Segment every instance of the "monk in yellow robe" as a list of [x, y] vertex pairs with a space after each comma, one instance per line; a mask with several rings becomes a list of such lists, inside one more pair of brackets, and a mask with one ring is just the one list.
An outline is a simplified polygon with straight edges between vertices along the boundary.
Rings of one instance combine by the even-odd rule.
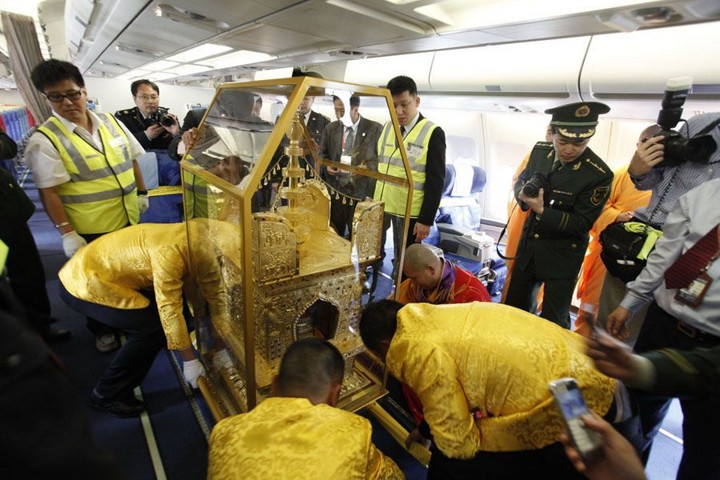
[[[138, 224], [104, 235], [78, 250], [59, 272], [61, 298], [73, 309], [125, 333], [128, 340], [118, 351], [91, 393], [91, 403], [94, 408], [119, 417], [137, 416], [143, 409], [143, 404], [133, 396], [133, 389], [140, 384], [151, 366], [159, 350], [165, 347], [177, 351], [183, 361], [183, 373], [186, 381], [196, 389], [199, 376], [204, 375], [204, 367], [198, 358], [192, 345], [183, 311], [183, 288], [196, 281], [209, 306], [211, 315], [215, 320], [226, 316], [226, 300], [216, 254], [209, 240], [193, 251], [192, 264], [188, 249], [187, 229], [193, 229], [196, 238], [208, 238], [207, 222], [193, 220], [185, 224]], [[238, 240], [239, 232], [236, 226], [225, 222], [216, 222], [213, 229], [215, 242], [232, 242]]]
[[[530, 473], [536, 478], [583, 478], [568, 461], [558, 440], [565, 428], [548, 389], [549, 381], [565, 377], [576, 378], [590, 409], [617, 422], [632, 422], [635, 427], [637, 418], [617, 416], [618, 404], [629, 405], [624, 388], [618, 382], [599, 373], [585, 354], [584, 338], [531, 314], [506, 305], [479, 302], [449, 305], [411, 304], [404, 306], [389, 299], [366, 306], [360, 322], [360, 332], [365, 345], [385, 361], [389, 373], [410, 386], [421, 399], [433, 443], [428, 479], [445, 478], [485, 478], [526, 479]], [[622, 401], [613, 401], [617, 393]]]
[[249, 480], [290, 479], [296, 480], [383, 479], [389, 480], [404, 479], [404, 475], [393, 461], [382, 454], [371, 442], [371, 425], [367, 419], [336, 407], [343, 377], [344, 363], [341, 353], [329, 342], [316, 338], [306, 338], [292, 344], [283, 356], [278, 374], [273, 383], [274, 396], [265, 400], [248, 413], [225, 418], [213, 428], [209, 445], [208, 480], [244, 479]]
[[577, 287], [577, 297], [580, 301], [579, 311], [573, 327], [574, 331], [588, 337], [592, 337], [592, 327], [595, 323], [604, 279], [607, 271], [600, 256], [602, 249], [599, 238], [601, 232], [609, 225], [614, 222], [626, 222], [632, 218], [634, 210], [647, 205], [650, 199], [651, 191], [638, 191], [631, 179], [627, 170], [629, 166], [625, 166], [615, 172], [610, 195], [600, 216], [596, 221], [590, 231], [591, 238], [582, 267]]

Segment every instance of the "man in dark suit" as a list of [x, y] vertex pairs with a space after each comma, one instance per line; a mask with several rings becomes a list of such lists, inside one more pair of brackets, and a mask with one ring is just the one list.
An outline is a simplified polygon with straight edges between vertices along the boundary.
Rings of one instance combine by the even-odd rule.
[[179, 133], [173, 137], [168, 146], [168, 155], [174, 160], [181, 161], [182, 155], [178, 153], [178, 147], [182, 139], [182, 134], [194, 128], [198, 128], [207, 110], [206, 108], [198, 108], [189, 110], [184, 118], [182, 126]]
[[610, 168], [587, 146], [596, 129], [599, 115], [609, 111], [609, 107], [596, 101], [570, 104], [547, 110], [552, 116], [553, 143], [539, 142], [532, 150], [529, 161], [514, 187], [515, 195], [522, 210], [533, 210], [525, 222], [505, 303], [530, 312], [535, 311], [534, 298], [540, 285], [544, 284], [544, 296], [541, 316], [569, 329], [569, 309], [572, 295], [588, 244], [588, 232], [600, 214], [609, 195], [613, 174]]
[[159, 87], [152, 81], [145, 79], [141, 79], [131, 83], [131, 91], [136, 107], [115, 112], [115, 117], [124, 123], [128, 129], [145, 149], [163, 149], [167, 148], [174, 135], [179, 135], [180, 129], [177, 120], [172, 114], [173, 123], [168, 126], [158, 123], [155, 115], [160, 111], [168, 111], [159, 106]]
[[[359, 114], [360, 97], [352, 96], [349, 101], [350, 105], [349, 119], [352, 125], [346, 126], [340, 119], [329, 124], [324, 130], [321, 140], [320, 156], [325, 159], [344, 164], [377, 171], [378, 160], [377, 153], [377, 142], [383, 127], [378, 123], [364, 118]], [[328, 166], [322, 169], [323, 176], [331, 190], [331, 222], [339, 235], [344, 236], [350, 233], [356, 203], [373, 194], [375, 181], [371, 178], [360, 176], [339, 168]], [[336, 103], [343, 101], [337, 98]]]
[[167, 113], [167, 109], [159, 106], [159, 87], [155, 83], [143, 78], [131, 83], [131, 91], [136, 107], [116, 112], [115, 117], [123, 123], [146, 151], [154, 151], [157, 159], [159, 185], [180, 185], [179, 167], [167, 153], [168, 147], [174, 136], [180, 135], [180, 129], [177, 118], [171, 114]]

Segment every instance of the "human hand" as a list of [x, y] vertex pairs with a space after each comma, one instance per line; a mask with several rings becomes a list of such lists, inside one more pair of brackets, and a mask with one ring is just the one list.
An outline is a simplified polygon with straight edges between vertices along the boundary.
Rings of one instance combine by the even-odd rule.
[[634, 214], [634, 212], [630, 211], [626, 212], [622, 212], [618, 214], [615, 220], [615, 222], [627, 222], [631, 220]]
[[609, 315], [608, 315], [606, 323], [608, 332], [613, 336], [621, 340], [628, 338], [629, 334], [627, 330], [626, 323], [630, 319], [631, 315], [630, 311], [623, 307], [619, 306]]
[[415, 242], [420, 243], [424, 239], [428, 237], [430, 232], [431, 227], [427, 225], [422, 224], [416, 221], [412, 232], [415, 237]]
[[183, 370], [184, 378], [192, 388], [198, 388], [198, 381], [199, 377], [205, 375], [205, 369], [198, 358], [188, 361], [183, 361]]
[[165, 130], [174, 136], [176, 136], [180, 134], [180, 128], [179, 123], [177, 117], [173, 114], [167, 114], [167, 116], [173, 119], [173, 124], [169, 126], [163, 125], [162, 126]]
[[636, 374], [635, 365], [631, 348], [626, 344], [615, 339], [603, 331], [595, 330], [595, 337], [586, 339], [588, 349], [587, 354], [594, 362], [597, 369], [604, 374], [622, 381], [627, 381], [633, 378]]
[[635, 177], [643, 177], [655, 166], [664, 160], [664, 146], [662, 142], [665, 136], [655, 136], [639, 144], [637, 149], [632, 159], [628, 168], [628, 172]]
[[537, 197], [528, 197], [521, 192], [520, 192], [518, 196], [520, 200], [526, 204], [532, 211], [541, 216], [544, 211], [544, 189], [540, 188]]
[[87, 245], [87, 241], [74, 230], [66, 233], [61, 236], [62, 240], [63, 249], [65, 254], [67, 258], [71, 258], [79, 249], [86, 245]]
[[600, 418], [596, 413], [583, 417], [583, 422], [588, 429], [598, 432], [602, 438], [601, 454], [591, 459], [583, 459], [574, 447], [566, 434], [561, 435], [561, 442], [564, 444], [566, 455], [576, 469], [592, 480], [645, 480], [646, 478], [641, 461], [631, 444], [607, 422]]
[[147, 195], [148, 194], [138, 194], [137, 198], [138, 202], [139, 213], [142, 214], [146, 212], [149, 208], [149, 199]]
[[198, 128], [192, 128], [183, 133], [181, 137], [182, 141], [185, 146], [185, 151], [191, 151], [198, 139]]
[[148, 139], [152, 140], [156, 138], [166, 131], [164, 127], [162, 125], [158, 124], [154, 124], [146, 128], [144, 132], [148, 138]]
[[409, 433], [405, 441], [406, 449], [410, 449], [412, 443], [418, 443], [427, 446], [429, 440], [424, 437], [420, 432], [418, 428], [416, 428]]
[[336, 176], [340, 174], [340, 170], [338, 168], [330, 167], [328, 166], [326, 170], [329, 175]]

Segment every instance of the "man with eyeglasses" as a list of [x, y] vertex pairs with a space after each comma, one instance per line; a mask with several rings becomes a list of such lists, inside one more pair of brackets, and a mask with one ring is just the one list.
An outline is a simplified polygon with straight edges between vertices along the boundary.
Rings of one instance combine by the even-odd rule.
[[180, 129], [177, 119], [171, 114], [167, 115], [174, 120], [172, 124], [167, 126], [158, 122], [156, 114], [161, 110], [159, 104], [159, 86], [148, 79], [141, 79], [131, 83], [131, 91], [136, 107], [119, 111], [115, 113], [116, 118], [123, 122], [128, 129], [145, 149], [166, 149], [174, 136], [180, 134]]
[[[147, 189], [136, 158], [146, 152], [128, 130], [110, 114], [95, 114], [87, 109], [87, 90], [79, 69], [70, 63], [53, 59], [39, 63], [30, 74], [33, 84], [46, 98], [51, 106], [53, 115], [41, 125], [31, 137], [25, 150], [25, 159], [32, 171], [41, 201], [49, 218], [62, 237], [63, 250], [68, 258], [89, 242], [104, 234], [138, 222], [140, 214], [148, 208]], [[96, 347], [103, 352], [118, 348], [113, 333], [95, 327], [95, 322], [89, 322], [89, 327], [97, 337]]]
[[158, 180], [160, 185], [180, 185], [180, 172], [178, 162], [168, 154], [168, 148], [173, 138], [181, 134], [179, 123], [175, 115], [168, 113], [166, 108], [160, 107], [159, 88], [157, 84], [147, 79], [135, 80], [131, 85], [131, 91], [136, 107], [128, 109], [117, 111], [114, 116], [122, 122], [135, 137], [144, 149], [154, 152], [157, 160], [158, 172]]

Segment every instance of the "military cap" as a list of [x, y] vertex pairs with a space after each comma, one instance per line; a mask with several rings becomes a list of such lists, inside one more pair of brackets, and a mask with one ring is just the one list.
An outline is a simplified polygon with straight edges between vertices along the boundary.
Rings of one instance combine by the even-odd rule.
[[598, 115], [606, 113], [610, 111], [610, 107], [600, 102], [578, 102], [560, 106], [546, 110], [545, 114], [552, 114], [552, 119], [550, 123], [556, 132], [565, 137], [573, 139], [585, 139], [594, 135], [596, 130], [595, 127], [598, 123]]

